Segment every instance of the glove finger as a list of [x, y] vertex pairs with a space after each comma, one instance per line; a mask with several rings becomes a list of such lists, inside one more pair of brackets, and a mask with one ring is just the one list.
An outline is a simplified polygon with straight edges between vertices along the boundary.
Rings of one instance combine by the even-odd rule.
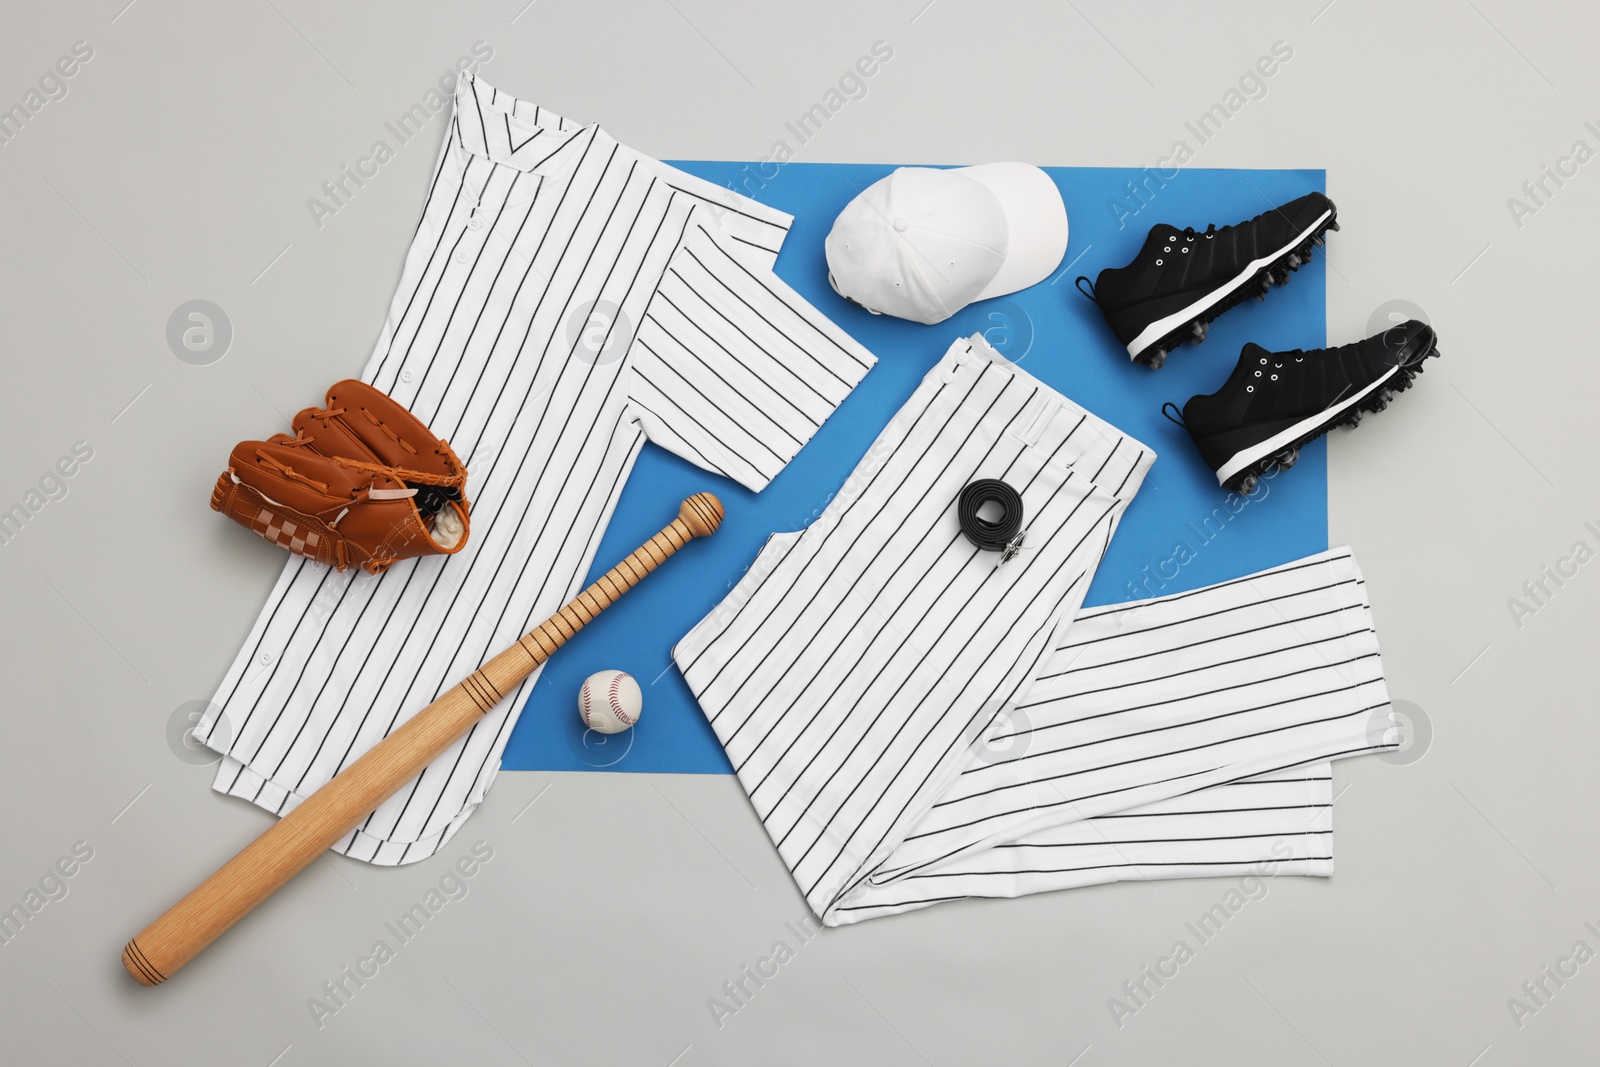
[[327, 408], [310, 407], [301, 410], [294, 418], [292, 424], [298, 438], [309, 442], [308, 449], [325, 456], [342, 458], [368, 464], [393, 465], [392, 461], [370, 446], [368, 442], [345, 417], [347, 413], [331, 402]]
[[304, 446], [291, 446], [278, 441], [271, 440], [262, 442], [245, 441], [236, 446], [230, 457], [230, 467], [241, 482], [252, 487], [267, 497], [304, 514], [332, 521], [339, 511], [355, 502], [358, 490], [370, 483], [372, 476], [366, 472], [342, 466]]
[[343, 429], [376, 457], [379, 463], [438, 478], [464, 481], [464, 469], [452, 450], [401, 404], [370, 385], [353, 379], [336, 383], [327, 392], [328, 411], [344, 411], [336, 420], [343, 423]]

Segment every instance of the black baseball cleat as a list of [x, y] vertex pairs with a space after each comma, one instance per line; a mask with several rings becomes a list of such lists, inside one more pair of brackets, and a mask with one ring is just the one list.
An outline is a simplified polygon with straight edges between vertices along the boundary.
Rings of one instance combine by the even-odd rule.
[[1382, 412], [1395, 393], [1409, 388], [1428, 357], [1437, 355], [1437, 339], [1432, 327], [1413, 319], [1364, 340], [1336, 348], [1272, 353], [1253, 343], [1244, 346], [1232, 375], [1216, 393], [1193, 396], [1182, 408], [1182, 423], [1222, 486], [1248, 495], [1260, 477], [1275, 467], [1287, 470], [1298, 458], [1298, 448], [1339, 425], [1357, 426], [1365, 412]]
[[1151, 229], [1139, 254], [1125, 267], [1104, 269], [1086, 290], [1081, 276], [1077, 286], [1095, 301], [1133, 361], [1156, 369], [1163, 365], [1169, 352], [1186, 341], [1203, 342], [1210, 322], [1251, 296], [1263, 299], [1269, 287], [1286, 283], [1289, 273], [1310, 260], [1312, 246], [1322, 244], [1327, 231], [1339, 229], [1334, 202], [1320, 193], [1310, 193], [1238, 224], [1221, 228], [1211, 225], [1204, 232], [1160, 224]]

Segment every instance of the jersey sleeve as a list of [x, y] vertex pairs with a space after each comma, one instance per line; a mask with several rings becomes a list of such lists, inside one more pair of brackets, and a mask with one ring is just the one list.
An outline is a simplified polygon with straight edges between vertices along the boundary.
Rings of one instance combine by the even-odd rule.
[[770, 271], [759, 268], [696, 220], [673, 257], [635, 335], [631, 357], [630, 405], [648, 439], [697, 465], [758, 491], [782, 470], [877, 361], [873, 355]]
[[672, 190], [691, 199], [703, 210], [698, 213], [701, 222], [723, 247], [756, 269], [771, 270], [793, 220], [792, 216], [778, 209], [740, 195], [732, 190], [662, 164], [665, 181]]

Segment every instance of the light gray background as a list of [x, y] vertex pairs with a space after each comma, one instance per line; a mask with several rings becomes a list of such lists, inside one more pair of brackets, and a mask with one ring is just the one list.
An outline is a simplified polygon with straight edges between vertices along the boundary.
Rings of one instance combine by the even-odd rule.
[[[5, 731], [0, 743], [0, 903], [15, 903], [78, 840], [95, 856], [0, 954], [0, 1061], [23, 1064], [897, 1064], [1592, 1064], [1600, 963], [1586, 964], [1518, 1027], [1506, 1001], [1582, 941], [1600, 951], [1600, 864], [1595, 847], [1597, 562], [1584, 566], [1518, 627], [1506, 602], [1600, 524], [1594, 300], [1600, 162], [1580, 169], [1517, 226], [1506, 201], [1580, 139], [1600, 149], [1592, 5], [1352, 0], [1216, 5], [823, 0], [783, 6], [710, 0], [322, 4], [299, 0], [8, 4], [0, 18], [0, 106], [10, 106], [78, 39], [95, 55], [0, 154], [3, 508], [15, 503], [80, 439], [94, 457], [0, 554]], [[1395, 410], [1331, 444], [1331, 543], [1355, 545], [1369, 581], [1393, 693], [1432, 723], [1431, 747], [1411, 765], [1355, 760], [1336, 768], [1339, 873], [1331, 880], [1276, 879], [1120, 1028], [1106, 1002], [1173, 946], [1233, 881], [1134, 883], [1009, 902], [955, 904], [824, 934], [802, 945], [785, 926], [806, 908], [732, 777], [506, 773], [445, 861], [486, 840], [495, 857], [414, 941], [319, 1029], [306, 1002], [440, 878], [444, 861], [387, 871], [332, 857], [309, 872], [162, 989], [136, 987], [117, 961], [124, 940], [268, 824], [262, 812], [209, 792], [210, 768], [185, 764], [165, 739], [175, 709], [211, 694], [282, 563], [201, 504], [227, 449], [359, 368], [379, 330], [445, 122], [443, 115], [319, 230], [305, 204], [477, 40], [493, 47], [487, 80], [576, 116], [601, 119], [623, 141], [661, 157], [754, 159], [880, 38], [895, 57], [798, 157], [811, 160], [1151, 164], [1278, 39], [1294, 57], [1194, 160], [1205, 167], [1324, 166], [1346, 228], [1329, 246], [1329, 337], [1353, 340], [1387, 298], [1415, 300], [1442, 332], [1444, 357]], [[206, 368], [180, 363], [163, 340], [168, 314], [194, 297], [217, 302], [236, 329], [226, 358]], [[796, 955], [719, 1029], [706, 1002], [782, 938]]]

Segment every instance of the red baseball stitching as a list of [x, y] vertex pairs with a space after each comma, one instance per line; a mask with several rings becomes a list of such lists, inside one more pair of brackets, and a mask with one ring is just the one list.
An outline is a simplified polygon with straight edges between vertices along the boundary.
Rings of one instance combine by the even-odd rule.
[[621, 679], [626, 676], [619, 672], [613, 675], [609, 688], [609, 702], [613, 712], [618, 720], [630, 726], [635, 724], [637, 720], [626, 712], [621, 705], [619, 698], [619, 688]]

